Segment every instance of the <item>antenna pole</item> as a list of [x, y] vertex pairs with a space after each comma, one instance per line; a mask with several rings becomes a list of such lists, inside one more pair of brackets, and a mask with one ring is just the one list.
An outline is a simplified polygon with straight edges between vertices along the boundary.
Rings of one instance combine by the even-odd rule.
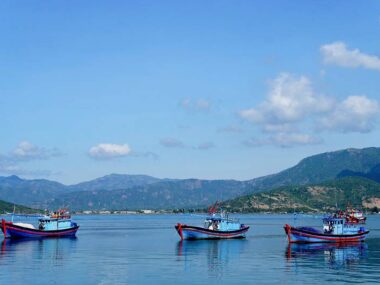
[[12, 219], [11, 220], [13, 224], [13, 222], [15, 211], [15, 203], [14, 206], [12, 215]]

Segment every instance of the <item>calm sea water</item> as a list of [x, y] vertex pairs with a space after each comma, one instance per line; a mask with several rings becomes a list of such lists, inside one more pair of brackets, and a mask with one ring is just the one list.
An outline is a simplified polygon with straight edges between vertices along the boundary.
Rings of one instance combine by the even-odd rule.
[[0, 254], [0, 279], [2, 284], [173, 284], [311, 284], [380, 283], [380, 216], [369, 216], [367, 225], [371, 232], [367, 242], [357, 245], [340, 246], [324, 245], [297, 246], [293, 245], [289, 247], [282, 227], [286, 223], [319, 226], [321, 219], [310, 216], [298, 217], [295, 222], [292, 215], [240, 215], [241, 221], [251, 226], [246, 240], [188, 241], [180, 242], [173, 226], [178, 222], [201, 225], [203, 217], [187, 215], [130, 215], [128, 216], [78, 216], [74, 218], [81, 226], [76, 239], [52, 239], [20, 241], [16, 242], [7, 240], [2, 243]]

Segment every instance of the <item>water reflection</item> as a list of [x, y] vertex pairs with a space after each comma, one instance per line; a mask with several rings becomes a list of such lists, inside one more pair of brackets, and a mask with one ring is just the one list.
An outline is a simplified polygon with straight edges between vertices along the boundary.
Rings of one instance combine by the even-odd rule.
[[21, 239], [17, 240], [13, 239], [4, 239], [1, 244], [1, 253], [0, 257], [10, 256], [14, 259], [21, 258], [25, 258], [35, 260], [51, 260], [55, 261], [54, 263], [58, 265], [74, 251], [76, 247], [76, 238], [75, 238], [39, 239]]
[[287, 246], [285, 255], [288, 261], [307, 260], [313, 260], [315, 265], [315, 259], [322, 260], [332, 268], [339, 268], [350, 267], [361, 262], [363, 260], [367, 258], [367, 251], [368, 247], [366, 243], [350, 243], [346, 244], [326, 243], [318, 243], [314, 244], [290, 244]]
[[200, 265], [208, 268], [208, 272], [215, 277], [221, 277], [223, 273], [228, 267], [229, 263], [238, 262], [240, 256], [244, 250], [247, 244], [247, 240], [199, 240], [197, 241], [186, 240], [182, 241], [179, 241], [177, 245], [176, 253], [180, 261], [184, 261], [185, 270], [190, 270], [194, 267]]

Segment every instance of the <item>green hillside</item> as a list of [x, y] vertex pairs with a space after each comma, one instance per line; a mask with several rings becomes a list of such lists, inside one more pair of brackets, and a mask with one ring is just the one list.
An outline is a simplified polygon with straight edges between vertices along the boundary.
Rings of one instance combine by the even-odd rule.
[[44, 212], [42, 210], [34, 209], [19, 205], [15, 205], [12, 203], [7, 202], [0, 200], [0, 214], [9, 213], [13, 212], [15, 208], [15, 213], [21, 213], [25, 214], [36, 213], [40, 213]]
[[337, 204], [339, 209], [350, 205], [370, 210], [376, 207], [380, 209], [380, 184], [374, 181], [365, 178], [357, 177], [344, 177], [327, 182], [300, 186], [287, 186], [278, 188], [268, 192], [264, 192], [245, 196], [230, 200], [222, 203], [222, 207], [232, 212], [285, 212], [298, 211], [311, 212], [330, 211], [335, 210]]
[[252, 193], [254, 192], [265, 191], [288, 185], [303, 185], [322, 182], [334, 179], [343, 171], [350, 171], [367, 173], [376, 166], [380, 164], [380, 148], [372, 147], [371, 148], [355, 149], [351, 148], [332, 152], [323, 153], [308, 157], [300, 161], [297, 165], [275, 174], [250, 180], [250, 187]]

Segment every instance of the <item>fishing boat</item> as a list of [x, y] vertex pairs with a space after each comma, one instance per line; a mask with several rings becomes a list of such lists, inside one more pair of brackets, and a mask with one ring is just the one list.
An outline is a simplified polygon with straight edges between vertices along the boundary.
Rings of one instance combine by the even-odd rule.
[[245, 235], [250, 227], [240, 223], [238, 219], [229, 218], [227, 214], [222, 211], [218, 214], [216, 213], [217, 207], [217, 203], [209, 209], [209, 216], [205, 219], [203, 227], [194, 226], [178, 223], [175, 227], [181, 239], [181, 240], [188, 239], [186, 240], [207, 239], [220, 239], [245, 238]]
[[347, 222], [352, 223], [365, 224], [366, 222], [366, 218], [363, 213], [363, 212], [357, 209], [353, 208], [348, 208], [345, 213], [346, 213], [345, 216]]
[[351, 221], [347, 212], [339, 212], [338, 213], [330, 216], [323, 219], [323, 229], [321, 230], [311, 227], [294, 227], [287, 224], [283, 227], [288, 238], [289, 243], [310, 243], [331, 242], [336, 243], [359, 242], [364, 241], [369, 232], [364, 226], [364, 222]]
[[33, 238], [56, 237], [74, 237], [79, 227], [76, 223], [71, 221], [71, 216], [66, 209], [61, 209], [49, 215], [38, 216], [38, 224], [36, 228], [33, 224], [20, 222], [13, 222], [14, 214], [12, 216], [12, 221], [7, 221], [2, 218], [1, 229], [5, 238], [19, 239], [20, 238]]

